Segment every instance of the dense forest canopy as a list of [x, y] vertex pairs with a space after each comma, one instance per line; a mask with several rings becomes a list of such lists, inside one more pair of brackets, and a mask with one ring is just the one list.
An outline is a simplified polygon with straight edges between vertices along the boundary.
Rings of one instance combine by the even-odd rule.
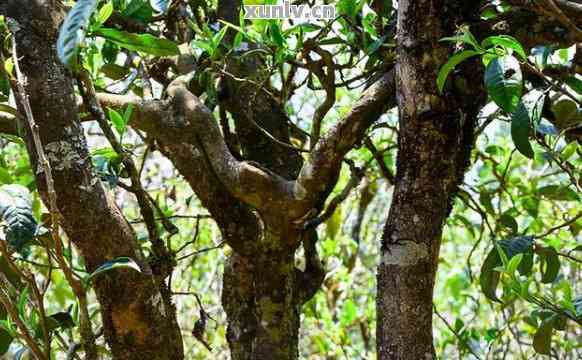
[[582, 2], [578, 0], [341, 0], [335, 1], [211, 0], [0, 0], [0, 359], [177, 359], [285, 360], [290, 359], [580, 359], [582, 355], [582, 147]]

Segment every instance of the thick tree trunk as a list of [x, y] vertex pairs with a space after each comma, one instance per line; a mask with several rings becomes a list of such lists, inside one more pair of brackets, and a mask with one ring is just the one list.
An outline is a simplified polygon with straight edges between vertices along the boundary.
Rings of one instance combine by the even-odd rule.
[[[301, 240], [296, 231], [286, 231], [286, 236], [265, 230], [260, 239], [260, 246], [263, 250], [258, 252], [254, 257], [246, 258], [235, 253], [230, 258], [225, 267], [223, 294], [222, 300], [229, 322], [227, 337], [231, 350], [232, 360], [289, 360], [298, 358], [298, 334], [300, 323], [300, 310], [302, 305], [313, 296], [319, 288], [325, 274], [315, 251], [317, 235], [314, 230], [307, 230]], [[294, 260], [295, 246], [299, 244], [302, 239], [306, 258], [306, 267], [303, 271], [296, 269]]]
[[297, 304], [294, 261], [292, 255], [281, 261], [282, 256], [274, 256], [270, 258], [261, 256], [248, 268], [249, 262], [235, 254], [231, 259], [229, 266], [233, 267], [225, 272], [223, 304], [228, 316], [229, 324], [227, 337], [231, 348], [231, 355], [233, 360], [246, 359], [296, 359], [298, 355], [299, 305]]
[[[301, 284], [299, 274], [305, 274], [295, 268], [295, 248], [301, 241], [296, 231], [285, 231], [289, 234], [293, 234], [292, 238], [281, 233], [276, 234], [264, 228], [258, 238], [260, 251], [250, 258], [233, 253], [225, 267], [222, 302], [228, 317], [228, 330], [227, 337], [231, 350], [232, 360], [256, 360], [263, 359], [284, 360], [297, 359], [298, 351], [299, 313], [304, 298], [300, 296], [299, 286], [309, 286], [309, 284]], [[313, 286], [319, 287], [320, 282]]]
[[454, 33], [456, 24], [466, 20], [464, 11], [470, 11], [462, 1], [400, 0], [398, 11], [398, 38], [397, 87], [400, 122], [397, 173], [392, 204], [382, 240], [381, 257], [378, 274], [377, 321], [377, 350], [379, 359], [435, 359], [432, 331], [432, 298], [443, 224], [451, 210], [452, 198], [463, 179], [463, 175], [469, 161], [477, 115], [483, 98], [480, 87], [463, 91], [448, 88], [443, 96], [437, 93], [436, 80], [438, 70], [450, 55], [449, 50], [439, 39]]
[[[22, 70], [27, 79], [26, 87], [43, 147], [52, 169], [59, 211], [62, 216], [62, 226], [85, 260], [88, 271], [92, 271], [105, 262], [121, 256], [131, 257], [140, 264], [143, 273], [126, 270], [116, 271], [96, 278], [93, 283], [99, 301], [105, 336], [114, 358], [119, 360], [144, 359], [183, 359], [182, 340], [169, 292], [161, 277], [154, 274], [141, 253], [133, 230], [94, 173], [85, 138], [78, 117], [72, 78], [57, 59], [55, 46], [58, 26], [64, 14], [54, 1], [29, 0], [25, 1], [8, 0], [0, 3], [0, 13], [7, 17], [16, 42]], [[32, 160], [32, 169], [38, 169], [38, 162], [29, 127], [23, 126], [29, 154]], [[47, 197], [45, 179], [43, 173], [35, 172], [38, 186], [45, 201]]]

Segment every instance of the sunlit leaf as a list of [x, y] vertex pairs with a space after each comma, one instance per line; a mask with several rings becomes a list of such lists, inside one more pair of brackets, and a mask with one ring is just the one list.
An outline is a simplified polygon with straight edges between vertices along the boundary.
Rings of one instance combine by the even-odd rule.
[[447, 79], [451, 71], [459, 64], [467, 59], [480, 54], [480, 52], [472, 50], [467, 50], [454, 54], [440, 69], [437, 78], [437, 85], [439, 92], [443, 93], [442, 92]]
[[168, 56], [179, 55], [180, 53], [178, 46], [173, 42], [167, 39], [156, 37], [150, 34], [136, 34], [109, 28], [100, 28], [95, 34], [115, 43], [115, 44], [126, 49], [145, 53], [157, 56]]
[[488, 37], [482, 41], [481, 45], [486, 48], [493, 46], [500, 46], [505, 48], [514, 50], [517, 55], [522, 59], [520, 60], [526, 61], [527, 57], [523, 48], [519, 41], [513, 37], [508, 35], [498, 35], [496, 36], [492, 36]]
[[566, 186], [558, 185], [548, 185], [543, 187], [542, 187], [537, 190], [538, 194], [545, 198], [550, 200], [561, 201], [579, 201], [579, 196], [577, 192], [573, 190]]
[[518, 61], [512, 56], [498, 57], [492, 60], [487, 67], [485, 73], [485, 83], [489, 94], [493, 101], [502, 109], [509, 113], [511, 113], [516, 110], [523, 91], [523, 84], [522, 73]]
[[88, 276], [85, 280], [86, 283], [88, 283], [94, 278], [99, 275], [112, 270], [117, 269], [132, 269], [141, 273], [141, 269], [137, 263], [133, 259], [126, 257], [120, 257], [113, 260], [106, 262], [100, 266]]
[[101, 8], [98, 13], [97, 18], [97, 22], [101, 25], [105, 23], [110, 17], [112, 14], [114, 9], [113, 2], [111, 1], [107, 1]]
[[125, 123], [122, 115], [114, 109], [108, 108], [108, 115], [109, 119], [113, 124], [116, 130], [120, 136], [124, 134], [126, 130], [126, 125]]

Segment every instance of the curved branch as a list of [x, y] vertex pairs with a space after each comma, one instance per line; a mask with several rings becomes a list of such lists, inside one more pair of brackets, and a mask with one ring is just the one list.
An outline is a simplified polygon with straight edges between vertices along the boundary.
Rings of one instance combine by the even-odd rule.
[[315, 206], [324, 199], [339, 174], [342, 160], [347, 153], [363, 139], [368, 128], [388, 109], [396, 105], [394, 77], [393, 70], [384, 75], [381, 79], [368, 89], [354, 106], [348, 115], [331, 130], [317, 143], [305, 165], [304, 165], [296, 182], [294, 191], [296, 199], [304, 201], [311, 206]]
[[264, 209], [269, 199], [280, 198], [286, 194], [287, 181], [275, 174], [264, 170], [249, 163], [237, 160], [230, 152], [217, 124], [208, 108], [194, 95], [188, 89], [184, 81], [185, 77], [180, 77], [168, 87], [167, 92], [173, 99], [174, 104], [180, 116], [184, 116], [193, 130], [195, 138], [199, 140], [208, 159], [215, 173], [220, 180], [236, 198], [258, 209]]

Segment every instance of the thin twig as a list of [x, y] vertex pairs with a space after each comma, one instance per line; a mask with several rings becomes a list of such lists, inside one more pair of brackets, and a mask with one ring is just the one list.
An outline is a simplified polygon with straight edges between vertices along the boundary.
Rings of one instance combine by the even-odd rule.
[[323, 214], [318, 217], [312, 219], [307, 221], [303, 226], [304, 230], [316, 227], [328, 220], [333, 215], [337, 208], [349, 195], [352, 190], [357, 187], [361, 180], [365, 176], [363, 170], [358, 168], [350, 161], [349, 164], [351, 172], [351, 177], [348, 183], [341, 192], [341, 193], [332, 199]]
[[157, 228], [154, 213], [154, 209], [146, 192], [141, 183], [138, 170], [133, 160], [130, 155], [124, 148], [120, 142], [116, 137], [108, 123], [107, 118], [100, 104], [97, 99], [95, 89], [91, 79], [89, 73], [85, 71], [80, 71], [79, 76], [80, 84], [79, 88], [84, 101], [89, 111], [97, 120], [104, 134], [110, 143], [112, 147], [121, 157], [124, 165], [130, 176], [131, 182], [131, 187], [134, 191], [139, 206], [144, 219], [154, 254], [160, 259], [167, 259], [168, 252], [164, 243], [161, 239]]
[[186, 259], [193, 256], [197, 256], [204, 253], [222, 248], [226, 244], [223, 240], [223, 242], [221, 242], [217, 245], [212, 247], [206, 248], [187, 255], [185, 255], [181, 257], [176, 260], [178, 262]]
[[[392, 173], [388, 168], [384, 160], [383, 156], [378, 150], [373, 143], [370, 137], [365, 137], [364, 143], [367, 149], [371, 152], [379, 167], [383, 176], [388, 182], [391, 185], [393, 185], [395, 181], [395, 177]], [[398, 147], [394, 145], [388, 148], [390, 149]]]
[[440, 313], [437, 309], [435, 304], [433, 304], [433, 310], [436, 315], [455, 336], [460, 342], [464, 344], [466, 348], [470, 351], [473, 356], [480, 360], [481, 358], [478, 354], [474, 352], [474, 351], [464, 338], [463, 339], [460, 335], [448, 322]]
[[31, 335], [28, 329], [21, 319], [16, 308], [13, 304], [6, 290], [8, 287], [8, 281], [1, 272], [0, 275], [0, 284], [3, 286], [0, 286], [0, 303], [9, 315], [16, 325], [29, 348], [38, 360], [49, 360], [42, 351], [37, 343]]
[[539, 235], [534, 236], [534, 238], [539, 239], [547, 236], [556, 231], [560, 229], [568, 226], [574, 223], [579, 219], [582, 218], [582, 211], [577, 214], [577, 215], [563, 223], [549, 229], [545, 232]]

